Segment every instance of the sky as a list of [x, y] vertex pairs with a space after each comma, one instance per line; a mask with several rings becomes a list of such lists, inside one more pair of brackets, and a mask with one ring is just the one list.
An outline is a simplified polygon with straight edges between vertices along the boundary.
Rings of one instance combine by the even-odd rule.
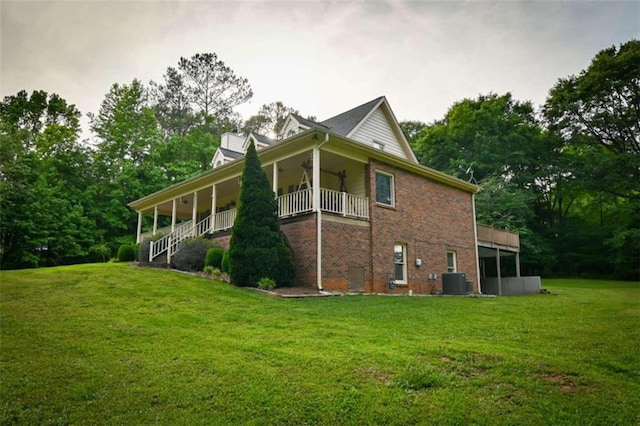
[[276, 101], [322, 120], [385, 94], [398, 120], [418, 120], [429, 123], [442, 118], [455, 102], [482, 94], [511, 92], [515, 99], [531, 101], [540, 106], [557, 80], [584, 70], [598, 51], [640, 37], [640, 1], [455, 1], [188, 1], [56, 1], [0, 1], [0, 96], [10, 96], [21, 90], [57, 93], [84, 113], [97, 113], [101, 102], [113, 83], [129, 83], [134, 79], [161, 82], [167, 67], [176, 67], [180, 58], [214, 51], [237, 75], [247, 78], [255, 93], [250, 103], [235, 108], [245, 119], [256, 113], [261, 105]]

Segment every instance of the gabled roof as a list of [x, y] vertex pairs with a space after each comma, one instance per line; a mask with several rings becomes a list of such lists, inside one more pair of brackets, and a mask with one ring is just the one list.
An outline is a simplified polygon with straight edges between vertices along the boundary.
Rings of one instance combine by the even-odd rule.
[[373, 100], [345, 112], [323, 121], [320, 124], [330, 129], [334, 133], [344, 136], [346, 136], [366, 117], [370, 114], [372, 110], [380, 104], [384, 98], [384, 95]]
[[231, 150], [225, 148], [219, 147], [218, 150], [222, 153], [225, 158], [236, 159], [244, 157], [244, 154], [242, 153]]
[[323, 128], [328, 129], [328, 127], [323, 124], [303, 117], [297, 114], [292, 113], [290, 114], [299, 124], [308, 128]]

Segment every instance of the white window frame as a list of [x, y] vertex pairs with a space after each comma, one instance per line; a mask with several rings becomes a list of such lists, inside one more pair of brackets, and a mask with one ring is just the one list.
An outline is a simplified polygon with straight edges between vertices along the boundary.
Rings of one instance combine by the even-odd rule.
[[[447, 253], [447, 272], [453, 273], [457, 272], [457, 255], [456, 251], [452, 250], [448, 250]], [[449, 262], [450, 254], [452, 261], [453, 265], [450, 265]]]
[[384, 151], [385, 148], [385, 144], [376, 140], [373, 140], [372, 143], [373, 148], [378, 149], [382, 151]]
[[[407, 276], [408, 271], [407, 268], [407, 245], [403, 243], [394, 243], [394, 275], [395, 283], [400, 285], [407, 284], [408, 279]], [[402, 279], [398, 279], [396, 275], [396, 265], [402, 264]], [[397, 249], [400, 248], [402, 256], [401, 262], [397, 261], [396, 257]]]
[[[376, 191], [375, 195], [376, 203], [379, 205], [387, 206], [391, 207], [395, 207], [395, 180], [394, 175], [383, 171], [375, 170], [376, 182]], [[378, 200], [378, 180], [377, 178], [378, 174], [384, 176], [389, 177], [390, 181], [390, 203], [383, 202]]]

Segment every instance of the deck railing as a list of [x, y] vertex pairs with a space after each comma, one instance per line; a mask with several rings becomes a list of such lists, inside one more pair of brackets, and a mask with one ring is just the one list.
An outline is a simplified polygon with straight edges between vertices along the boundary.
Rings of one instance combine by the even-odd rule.
[[502, 246], [519, 250], [520, 247], [519, 234], [511, 231], [498, 229], [485, 225], [477, 224], [477, 238], [480, 243], [485, 243]]

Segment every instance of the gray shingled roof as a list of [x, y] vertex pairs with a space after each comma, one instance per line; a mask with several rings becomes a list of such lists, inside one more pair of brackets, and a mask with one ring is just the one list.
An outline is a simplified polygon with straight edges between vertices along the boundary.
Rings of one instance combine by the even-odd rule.
[[229, 158], [236, 159], [244, 157], [244, 154], [235, 151], [220, 147], [219, 149], [225, 157]]
[[255, 133], [256, 132], [251, 132], [251, 135], [260, 143], [265, 144], [270, 146], [276, 142], [272, 139], [266, 136]]
[[362, 119], [385, 97], [381, 96], [373, 100], [321, 122], [320, 124], [329, 128], [333, 132], [346, 137], [356, 125], [362, 121]]
[[301, 116], [297, 114], [291, 113], [291, 116], [297, 120], [299, 124], [306, 126], [310, 128], [321, 128], [323, 127], [328, 129], [329, 128], [321, 123], [317, 122], [304, 118]]

